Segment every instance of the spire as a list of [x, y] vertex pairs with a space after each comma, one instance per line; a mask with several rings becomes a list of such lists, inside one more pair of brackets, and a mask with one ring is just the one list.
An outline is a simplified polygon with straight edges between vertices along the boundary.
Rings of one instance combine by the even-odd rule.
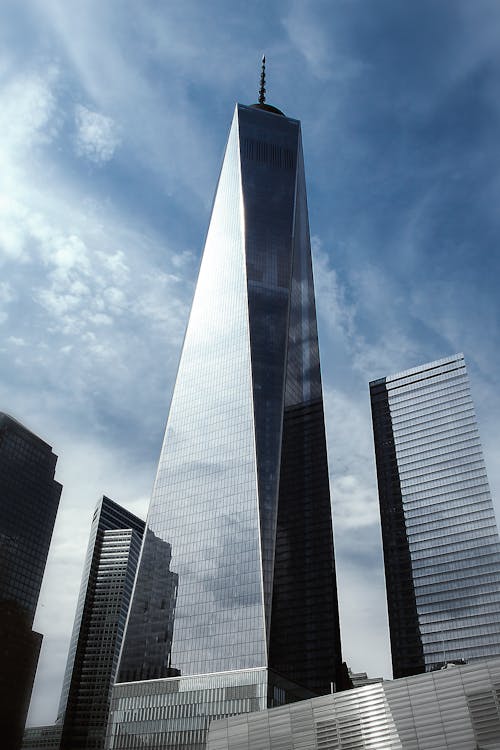
[[262, 57], [262, 62], [260, 82], [259, 99], [259, 104], [264, 104], [265, 102], [266, 89], [265, 86], [265, 69], [266, 59], [264, 54]]
[[266, 104], [266, 88], [265, 84], [266, 82], [265, 78], [266, 74], [266, 58], [264, 54], [262, 57], [262, 62], [259, 94], [258, 103], [249, 105], [254, 108], [263, 110], [274, 113], [274, 114], [283, 115], [283, 112], [275, 107], [268, 104]]

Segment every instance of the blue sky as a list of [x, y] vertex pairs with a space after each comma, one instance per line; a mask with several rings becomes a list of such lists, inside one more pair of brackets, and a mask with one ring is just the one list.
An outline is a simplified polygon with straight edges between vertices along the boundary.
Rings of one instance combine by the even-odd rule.
[[3, 0], [0, 15], [0, 408], [14, 415], [52, 444], [59, 458], [57, 475], [64, 489], [36, 623], [45, 636], [30, 714], [30, 724], [54, 721], [92, 512], [102, 492], [145, 516], [219, 167], [235, 101], [251, 104], [257, 97], [261, 52], [268, 57], [268, 100], [302, 122], [315, 271], [332, 483], [338, 574], [345, 658], [355, 670], [391, 675], [367, 381], [461, 350], [466, 354], [494, 498], [500, 493], [500, 448], [498, 244], [500, 225], [500, 7], [495, 0], [424, 0], [417, 4], [393, 0], [345, 0], [255, 3], [64, 0]]

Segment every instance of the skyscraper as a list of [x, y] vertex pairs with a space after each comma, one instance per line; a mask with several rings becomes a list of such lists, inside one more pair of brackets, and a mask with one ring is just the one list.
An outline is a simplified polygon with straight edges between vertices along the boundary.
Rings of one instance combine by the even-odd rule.
[[500, 655], [500, 545], [464, 358], [461, 353], [370, 383], [370, 388], [378, 481], [393, 667], [394, 677], [402, 677], [434, 669], [449, 661], [471, 661]]
[[0, 737], [3, 746], [12, 750], [20, 747], [43, 635], [32, 631], [33, 623], [62, 487], [54, 478], [57, 457], [50, 446], [13, 418], [0, 412], [0, 657]]
[[144, 529], [144, 522], [108, 498], [103, 495], [94, 512], [62, 691], [58, 719], [62, 724], [61, 750], [103, 750], [111, 691], [116, 675], [119, 655]]
[[[110, 748], [154, 746], [202, 748], [211, 717], [255, 710], [339, 688], [342, 671], [324, 420], [300, 123], [262, 101], [257, 105], [236, 107], [218, 184], [197, 285], [181, 357], [147, 523], [147, 531], [121, 658], [119, 683], [114, 689], [108, 739]], [[151, 576], [166, 575], [171, 568], [179, 578], [175, 612], [168, 605], [168, 584], [151, 587]], [[152, 566], [150, 557], [161, 554], [162, 545], [167, 545], [163, 567]]]

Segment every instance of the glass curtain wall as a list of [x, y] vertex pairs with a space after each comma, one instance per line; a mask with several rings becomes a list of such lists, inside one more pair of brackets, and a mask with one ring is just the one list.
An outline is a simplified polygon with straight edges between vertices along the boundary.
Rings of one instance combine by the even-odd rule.
[[394, 673], [396, 677], [437, 668], [450, 661], [482, 659], [500, 654], [500, 544], [464, 357], [460, 354], [370, 383], [383, 537]]

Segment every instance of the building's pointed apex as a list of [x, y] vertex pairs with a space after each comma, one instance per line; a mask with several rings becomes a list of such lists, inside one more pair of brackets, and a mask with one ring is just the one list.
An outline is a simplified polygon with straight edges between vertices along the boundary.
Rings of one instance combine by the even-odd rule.
[[265, 104], [265, 97], [266, 93], [265, 82], [265, 71], [266, 59], [264, 54], [262, 58], [261, 74], [260, 81], [259, 99], [258, 100], [259, 104]]

